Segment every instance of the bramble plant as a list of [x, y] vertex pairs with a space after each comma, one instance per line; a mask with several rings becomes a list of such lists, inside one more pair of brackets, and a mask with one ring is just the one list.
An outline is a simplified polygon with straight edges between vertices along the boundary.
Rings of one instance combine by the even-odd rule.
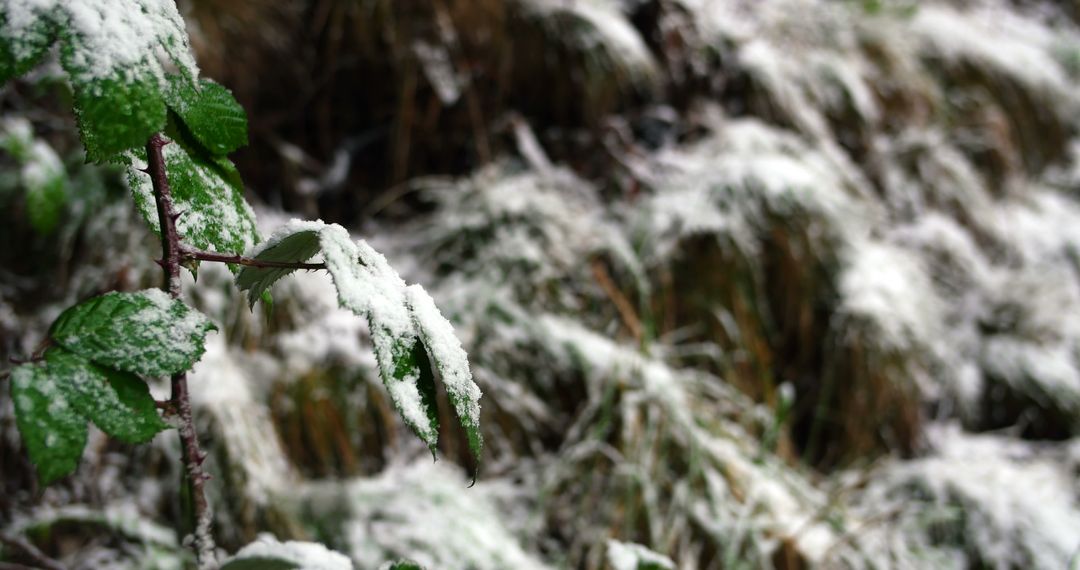
[[[340, 305], [367, 319], [380, 374], [403, 421], [435, 452], [439, 432], [434, 370], [438, 370], [477, 461], [483, 445], [478, 423], [480, 390], [472, 380], [466, 355], [448, 322], [420, 285], [407, 286], [382, 256], [363, 241], [354, 242], [343, 227], [318, 221], [292, 221], [261, 242], [252, 210], [243, 197], [242, 180], [227, 155], [248, 143], [246, 114], [227, 88], [199, 76], [182, 19], [172, 0], [5, 0], [0, 7], [0, 85], [28, 71], [55, 45], [73, 94], [74, 110], [88, 161], [119, 164], [126, 169], [135, 207], [161, 241], [164, 282], [162, 290], [106, 293], [69, 308], [53, 323], [42, 349], [10, 371], [10, 388], [19, 430], [43, 485], [74, 472], [87, 440], [87, 421], [125, 443], [144, 443], [171, 426], [178, 428], [191, 505], [195, 555], [200, 568], [217, 567], [210, 508], [203, 487], [207, 478], [192, 416], [186, 374], [203, 354], [206, 336], [216, 325], [181, 299], [181, 267], [195, 272], [201, 262], [227, 263], [239, 289], [247, 292], [252, 308], [258, 298], [269, 302], [269, 286], [296, 270], [326, 270], [336, 286]], [[144, 379], [168, 376], [171, 380], [171, 399], [156, 403]]]

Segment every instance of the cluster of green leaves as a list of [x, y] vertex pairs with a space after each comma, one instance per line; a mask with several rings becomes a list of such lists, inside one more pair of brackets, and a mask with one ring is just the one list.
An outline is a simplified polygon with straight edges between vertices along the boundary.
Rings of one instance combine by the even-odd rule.
[[[182, 20], [172, 0], [106, 0], [81, 8], [55, 0], [28, 3], [11, 1], [0, 5], [0, 85], [26, 72], [41, 60], [51, 45], [58, 43], [61, 63], [71, 87], [78, 126], [88, 161], [117, 163], [128, 166], [130, 183], [138, 210], [156, 232], [158, 220], [149, 177], [138, 169], [145, 165], [145, 143], [152, 134], [163, 132], [175, 143], [166, 150], [166, 160], [176, 208], [186, 214], [177, 225], [187, 244], [200, 248], [239, 254], [259, 241], [254, 215], [243, 197], [242, 180], [227, 154], [247, 144], [247, 115], [228, 89], [210, 80], [197, 78]], [[143, 44], [148, 51], [128, 66], [111, 70], [130, 43]], [[50, 187], [33, 194], [46, 197], [55, 195], [62, 189]], [[78, 23], [100, 17], [93, 26]], [[164, 63], [154, 51], [166, 54]], [[113, 42], [108, 33], [122, 36]], [[176, 72], [165, 72], [166, 64]]]
[[108, 293], [70, 308], [60, 315], [50, 329], [50, 345], [41, 359], [18, 366], [11, 372], [11, 392], [17, 415], [17, 423], [31, 459], [37, 467], [40, 480], [47, 484], [74, 471], [87, 441], [87, 422], [91, 421], [104, 432], [125, 442], [141, 444], [168, 427], [160, 417], [143, 377], [154, 377], [187, 371], [202, 356], [205, 334], [216, 327], [205, 316], [158, 290], [133, 293]]
[[[227, 155], [247, 143], [247, 114], [225, 87], [197, 77], [181, 19], [171, 0], [103, 0], [82, 8], [59, 0], [13, 1], [0, 4], [0, 85], [32, 68], [56, 42], [71, 86], [80, 135], [89, 161], [124, 164], [136, 207], [152, 231], [160, 232], [154, 185], [147, 171], [146, 140], [162, 131], [172, 142], [162, 152], [174, 206], [181, 213], [176, 229], [188, 247], [238, 254], [251, 250], [260, 241], [251, 207], [244, 201], [242, 180]], [[133, 293], [108, 293], [67, 309], [51, 326], [46, 352], [11, 371], [11, 389], [19, 428], [43, 485], [74, 471], [86, 445], [89, 421], [114, 438], [140, 444], [167, 428], [144, 380], [186, 372], [203, 355], [205, 335], [216, 327], [203, 315], [158, 289]], [[478, 460], [482, 446], [479, 424], [479, 388], [473, 383], [466, 356], [451, 328], [422, 288], [407, 286], [381, 255], [362, 242], [353, 242], [344, 228], [311, 222], [302, 228], [290, 230], [257, 248], [257, 260], [301, 263], [321, 254], [338, 290], [341, 305], [368, 319], [382, 378], [406, 423], [435, 451], [439, 429], [434, 370], [438, 370]], [[47, 230], [59, 219], [46, 205], [61, 202], [68, 192], [62, 168], [31, 194], [40, 202], [36, 224]], [[252, 298], [267, 298], [270, 286], [292, 270], [248, 267], [237, 273], [237, 285]], [[294, 561], [238, 557], [225, 565], [229, 568], [298, 568]], [[96, 69], [96, 56], [116, 67], [130, 42], [147, 49], [130, 68]], [[419, 570], [415, 563], [399, 562], [386, 566], [392, 570]], [[162, 51], [178, 71], [167, 73], [156, 52]], [[30, 151], [11, 142], [9, 150], [28, 158]], [[111, 46], [121, 51], [105, 55], [94, 50]], [[109, 33], [121, 34], [123, 40], [110, 43]]]

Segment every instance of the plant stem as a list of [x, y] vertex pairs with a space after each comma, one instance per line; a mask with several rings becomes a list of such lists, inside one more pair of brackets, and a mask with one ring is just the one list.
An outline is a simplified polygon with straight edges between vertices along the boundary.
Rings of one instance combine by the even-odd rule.
[[233, 254], [226, 254], [195, 249], [181, 245], [182, 258], [201, 261], [218, 262], [261, 268], [280, 268], [310, 270], [319, 270], [326, 269], [326, 265], [322, 263], [286, 262], [260, 260]]
[[[192, 504], [194, 547], [199, 569], [216, 569], [215, 547], [211, 532], [212, 514], [206, 497], [204, 485], [208, 477], [201, 467], [205, 457], [199, 446], [190, 401], [186, 372], [171, 376], [171, 404], [180, 423], [179, 431], [184, 468]], [[146, 146], [148, 165], [146, 172], [151, 177], [159, 221], [162, 251], [162, 257], [159, 261], [165, 275], [164, 289], [175, 299], [181, 294], [180, 265], [183, 255], [183, 248], [176, 227], [176, 221], [179, 217], [173, 206], [162, 150], [169, 142], [159, 134], [154, 134], [148, 141]]]

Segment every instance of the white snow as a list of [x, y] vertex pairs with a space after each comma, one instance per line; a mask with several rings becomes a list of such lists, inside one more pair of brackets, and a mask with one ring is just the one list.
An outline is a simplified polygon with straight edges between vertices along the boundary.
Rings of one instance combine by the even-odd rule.
[[261, 559], [291, 562], [300, 570], [353, 570], [353, 566], [350, 560], [342, 554], [331, 551], [322, 544], [310, 542], [290, 541], [280, 542], [271, 535], [262, 535], [255, 541], [245, 546], [234, 555], [230, 560]]
[[406, 297], [417, 329], [432, 360], [440, 371], [445, 388], [454, 403], [463, 424], [479, 428], [481, 391], [473, 381], [466, 352], [462, 348], [451, 324], [440, 312], [434, 301], [420, 285], [411, 285], [407, 288]]
[[669, 558], [655, 552], [640, 544], [622, 542], [610, 539], [607, 543], [607, 556], [613, 570], [638, 570], [641, 564], [648, 564], [668, 570], [675, 570], [675, 563]]

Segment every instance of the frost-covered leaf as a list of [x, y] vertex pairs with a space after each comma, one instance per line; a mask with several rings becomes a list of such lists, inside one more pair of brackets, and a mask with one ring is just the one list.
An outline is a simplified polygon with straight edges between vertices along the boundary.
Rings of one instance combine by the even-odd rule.
[[405, 299], [405, 283], [389, 265], [385, 258], [363, 241], [354, 242], [344, 228], [336, 225], [327, 225], [319, 232], [324, 259], [338, 292], [339, 304], [359, 315], [367, 317], [380, 374], [390, 394], [392, 402], [407, 424], [435, 452], [438, 436], [437, 414], [433, 408], [429, 390], [415, 348], [419, 338], [412, 321]]
[[318, 543], [294, 541], [280, 542], [269, 536], [264, 536], [244, 547], [222, 565], [220, 570], [353, 570], [353, 564], [346, 556], [332, 551]]
[[[203, 155], [196, 148], [175, 142], [162, 148], [175, 209], [182, 214], [177, 221], [178, 231], [186, 244], [201, 249], [230, 253], [245, 252], [259, 240], [254, 214], [243, 195], [243, 187], [236, 169], [228, 159]], [[146, 167], [145, 151], [129, 153], [128, 180], [137, 207], [144, 219], [154, 232], [159, 232], [159, 224], [150, 176], [140, 170]]]
[[0, 6], [0, 85], [13, 78], [23, 74], [35, 65], [55, 39], [55, 26], [48, 16], [52, 9], [50, 5], [38, 6], [28, 5], [24, 2], [9, 1]]
[[181, 119], [196, 140], [206, 149], [214, 155], [223, 156], [247, 144], [248, 140], [248, 130], [246, 113], [228, 89], [213, 81], [206, 79], [200, 80], [198, 90], [181, 76], [171, 76], [168, 97], [168, 105]]
[[150, 440], [155, 435], [168, 427], [158, 414], [147, 384], [132, 374], [99, 366], [63, 349], [54, 348], [47, 351], [46, 360], [50, 374], [60, 378], [59, 382], [75, 409], [109, 435], [129, 443], [142, 443]]
[[87, 439], [87, 420], [91, 421], [108, 434], [129, 443], [143, 443], [168, 427], [159, 416], [146, 383], [133, 375], [99, 366], [61, 348], [53, 347], [46, 353], [44, 361], [21, 365], [11, 372], [11, 396], [15, 406], [17, 424], [31, 459], [37, 468], [41, 484], [46, 484], [75, 471]]
[[86, 420], [75, 408], [62, 384], [63, 378], [53, 373], [49, 364], [41, 362], [20, 365], [11, 372], [11, 396], [15, 406], [16, 422], [31, 460], [37, 468], [39, 478], [42, 484], [47, 484], [74, 471], [87, 441]]
[[140, 147], [151, 134], [162, 129], [166, 121], [165, 93], [162, 88], [166, 83], [166, 68], [176, 69], [185, 81], [194, 82], [199, 73], [190, 52], [184, 23], [172, 0], [91, 0], [76, 2], [64, 0], [8, 0], [0, 13], [0, 79], [6, 80], [27, 70], [55, 40], [59, 40], [62, 65], [70, 78], [80, 133], [90, 161], [105, 161], [126, 150]]
[[160, 88], [152, 77], [126, 81], [119, 77], [98, 79], [73, 84], [75, 111], [82, 141], [86, 150], [88, 161], [105, 161], [126, 150], [144, 145], [151, 134], [160, 131], [166, 123], [166, 108]]
[[152, 289], [133, 293], [110, 292], [70, 308], [60, 315], [52, 327], [50, 335], [57, 344], [84, 358], [111, 368], [147, 376], [159, 376], [175, 374], [189, 369], [203, 355], [206, 332], [216, 328], [207, 317], [161, 291]]
[[[479, 460], [482, 444], [479, 423], [479, 388], [473, 383], [466, 354], [454, 335], [452, 326], [439, 312], [430, 296], [419, 286], [408, 287], [383, 256], [363, 241], [354, 242], [343, 227], [318, 221], [293, 220], [281, 228], [265, 243], [248, 252], [247, 256], [262, 260], [285, 262], [305, 262], [320, 251], [336, 288], [340, 305], [367, 319], [380, 374], [395, 406], [407, 425], [435, 452], [439, 428], [435, 380], [431, 365], [437, 367], [445, 383], [450, 400], [468, 436], [470, 448]], [[244, 267], [237, 276], [238, 287], [249, 292], [250, 303], [274, 282], [294, 270]]]
[[[301, 263], [309, 260], [320, 251], [319, 233], [322, 223], [307, 224], [294, 221], [273, 234], [268, 240], [245, 255], [261, 261]], [[296, 270], [285, 268], [261, 268], [246, 266], [237, 273], [236, 282], [240, 289], [248, 292], [249, 307], [253, 305], [267, 291], [272, 284]]]
[[441, 313], [433, 300], [420, 285], [410, 285], [405, 292], [414, 324], [432, 361], [438, 370], [450, 401], [468, 437], [470, 449], [478, 461], [482, 450], [483, 440], [480, 428], [480, 406], [481, 390], [473, 380], [467, 356], [450, 323]]

